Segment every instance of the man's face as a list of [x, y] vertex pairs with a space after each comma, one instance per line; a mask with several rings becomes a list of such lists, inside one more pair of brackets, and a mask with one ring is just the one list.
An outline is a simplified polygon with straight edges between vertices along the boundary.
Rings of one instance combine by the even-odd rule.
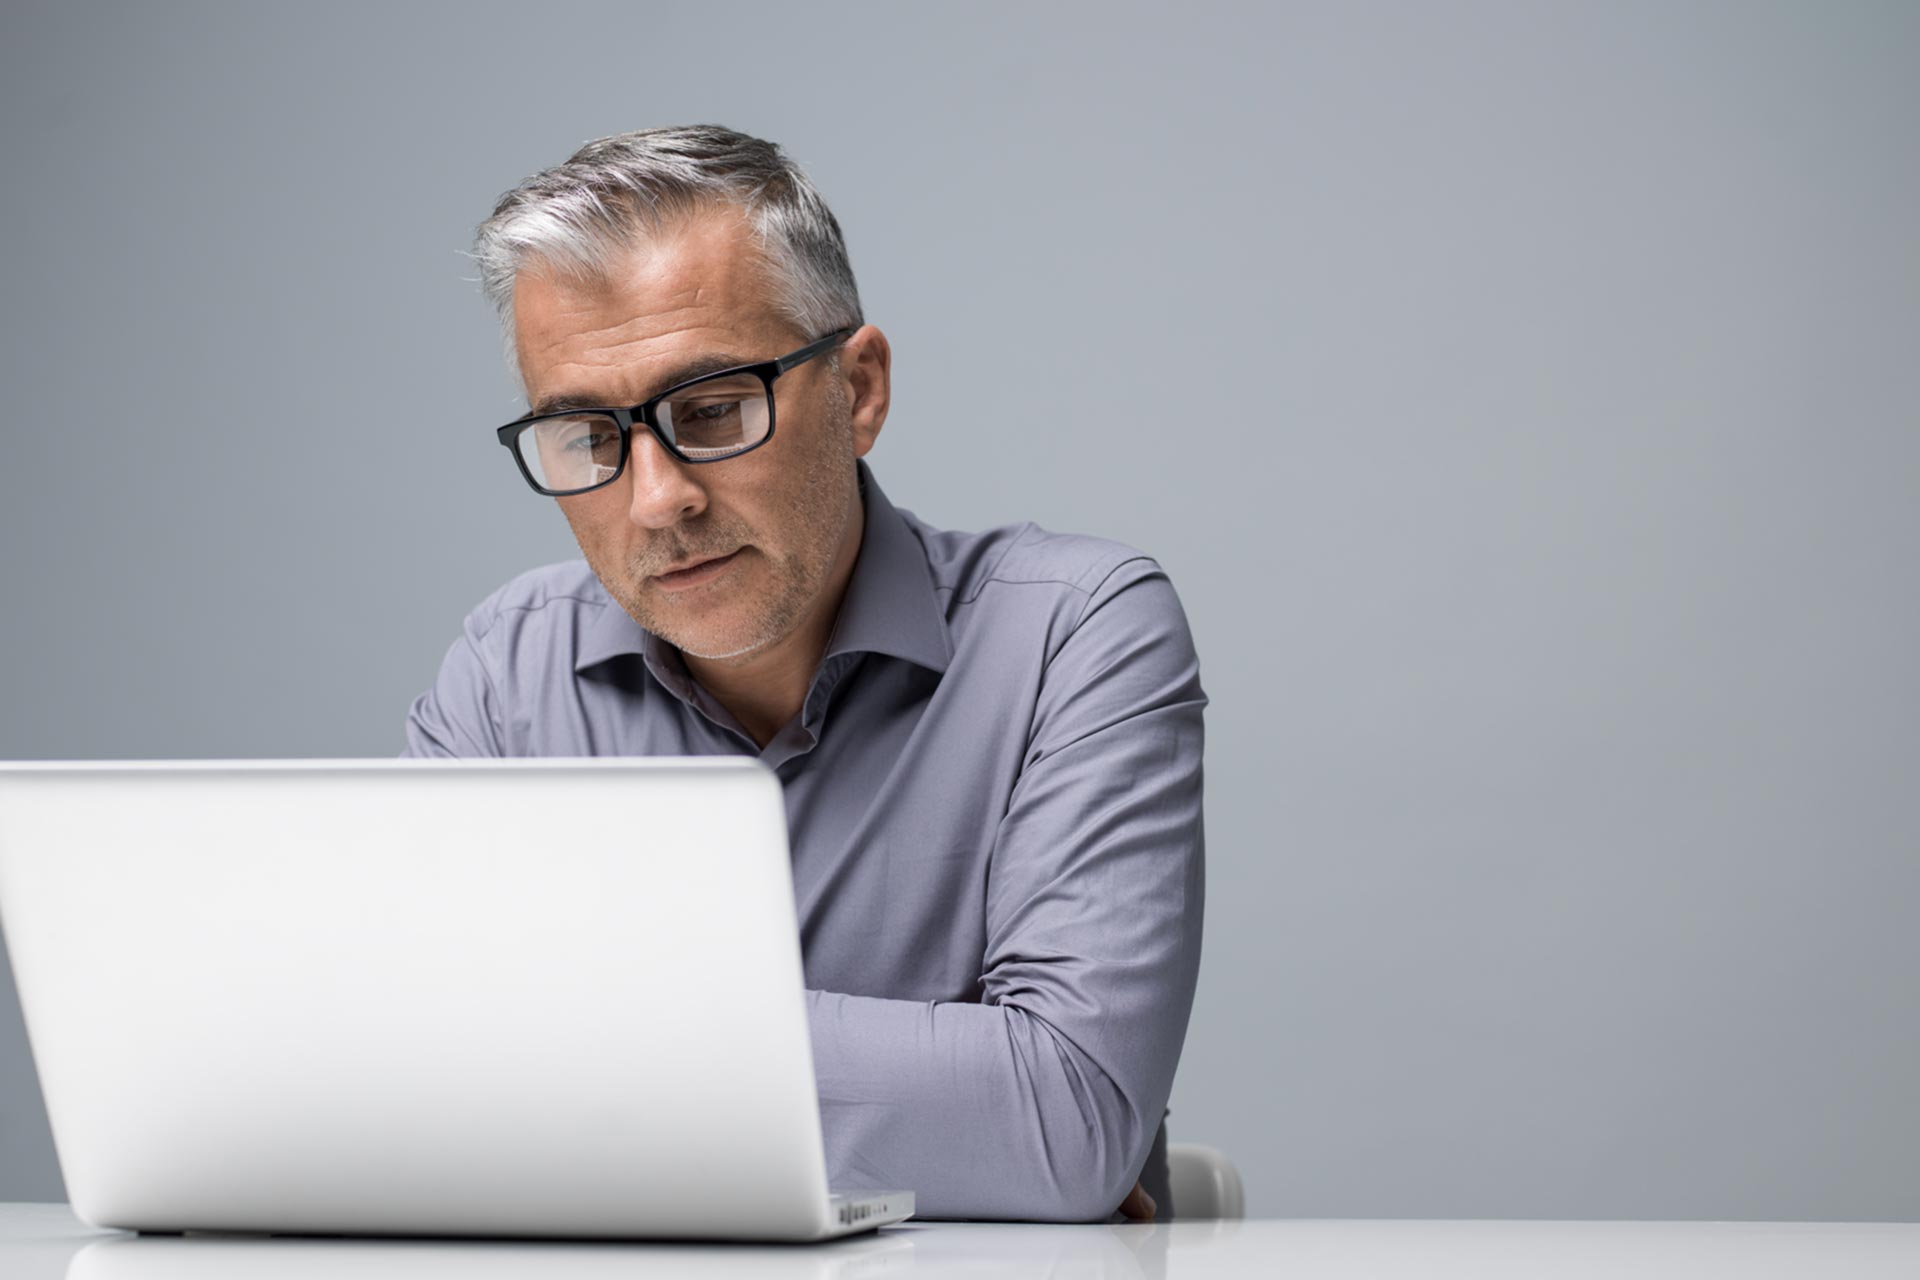
[[[852, 428], [846, 384], [824, 355], [778, 378], [774, 438], [750, 453], [704, 465], [679, 464], [638, 424], [625, 474], [613, 484], [587, 494], [557, 499], [588, 562], [608, 591], [640, 625], [694, 657], [747, 661], [786, 638], [816, 609], [836, 565], [858, 550], [855, 459], [871, 445], [871, 435]], [[742, 219], [728, 211], [701, 216], [623, 258], [603, 282], [585, 283], [523, 270], [514, 286], [517, 353], [530, 404], [536, 411], [561, 397], [601, 405], [636, 405], [694, 373], [781, 356], [822, 335], [797, 333], [776, 312], [764, 268]], [[678, 576], [670, 571], [721, 557], [727, 559]]]

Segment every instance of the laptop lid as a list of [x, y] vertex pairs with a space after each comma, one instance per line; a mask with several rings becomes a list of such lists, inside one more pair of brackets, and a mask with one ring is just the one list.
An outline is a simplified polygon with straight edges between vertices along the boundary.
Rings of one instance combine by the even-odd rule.
[[811, 1238], [826, 1229], [827, 1195], [780, 785], [751, 759], [117, 763], [0, 765], [0, 914], [74, 1212], [93, 1225], [127, 1228], [526, 1236]]

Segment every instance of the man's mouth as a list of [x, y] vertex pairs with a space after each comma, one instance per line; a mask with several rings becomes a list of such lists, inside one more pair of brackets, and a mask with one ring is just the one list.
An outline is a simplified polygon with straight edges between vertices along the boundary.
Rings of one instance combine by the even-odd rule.
[[690, 586], [709, 579], [725, 571], [739, 555], [741, 548], [727, 555], [696, 561], [682, 568], [666, 571], [654, 576], [653, 581], [664, 587]]

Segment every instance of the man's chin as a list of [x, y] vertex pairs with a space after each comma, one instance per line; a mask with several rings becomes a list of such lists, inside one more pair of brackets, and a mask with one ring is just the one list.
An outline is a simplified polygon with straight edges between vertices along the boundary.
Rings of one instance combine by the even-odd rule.
[[686, 656], [707, 661], [744, 660], [767, 647], [768, 639], [752, 620], [731, 620], [719, 617], [698, 618], [687, 616], [691, 611], [676, 610], [677, 600], [663, 604], [650, 599], [646, 608], [630, 611], [642, 627]]
[[706, 662], [724, 664], [745, 664], [768, 647], [764, 642], [756, 642], [731, 650], [704, 645], [697, 647], [675, 644], [683, 656]]
[[651, 577], [623, 584], [631, 594], [620, 600], [629, 614], [640, 626], [687, 657], [708, 662], [746, 662], [771, 647], [790, 627], [782, 598], [755, 598], [756, 581], [740, 581], [742, 566], [735, 566], [711, 582], [676, 591], [661, 590]]

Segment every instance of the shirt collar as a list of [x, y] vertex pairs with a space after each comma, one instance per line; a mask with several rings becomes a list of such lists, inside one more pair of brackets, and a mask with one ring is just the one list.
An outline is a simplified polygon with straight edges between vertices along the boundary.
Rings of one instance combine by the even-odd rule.
[[[900, 511], [889, 502], [863, 460], [856, 463], [866, 512], [862, 544], [821, 663], [842, 654], [875, 653], [903, 659], [940, 674], [945, 671], [953, 655], [944, 612], [936, 595], [924, 548]], [[657, 680], [684, 699], [691, 696], [691, 683], [677, 649], [642, 629], [612, 598], [579, 638], [574, 668], [577, 673], [621, 655], [641, 655]]]

